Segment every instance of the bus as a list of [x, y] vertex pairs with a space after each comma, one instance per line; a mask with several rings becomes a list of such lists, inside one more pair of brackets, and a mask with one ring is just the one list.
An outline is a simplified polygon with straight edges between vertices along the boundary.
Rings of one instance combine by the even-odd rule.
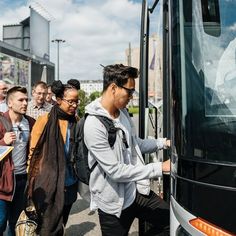
[[171, 235], [181, 236], [196, 235], [236, 235], [236, 116], [236, 0], [158, 0], [151, 1], [143, 0], [142, 4], [140, 54], [140, 75], [139, 94], [140, 98], [139, 123], [139, 136], [144, 139], [146, 132], [146, 115], [149, 106], [148, 97], [149, 75], [151, 63], [150, 48], [150, 38], [153, 32], [157, 33], [160, 38], [159, 42], [160, 62], [163, 92], [163, 135], [171, 139], [171, 150], [164, 153], [164, 159], [171, 158], [171, 174], [164, 183], [164, 190], [168, 189], [166, 199], [170, 200], [170, 227]]

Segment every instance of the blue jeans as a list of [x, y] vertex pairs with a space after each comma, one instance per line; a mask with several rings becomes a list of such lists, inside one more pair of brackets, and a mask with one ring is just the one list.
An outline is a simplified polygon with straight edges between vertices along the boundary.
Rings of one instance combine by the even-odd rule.
[[0, 200], [0, 236], [4, 231], [6, 227], [7, 222], [8, 220], [8, 227], [9, 227], [7, 236], [15, 236], [15, 226], [19, 216], [22, 210], [24, 209], [26, 200], [24, 192], [26, 184], [27, 179], [27, 175], [25, 174], [23, 175], [16, 175], [16, 184], [14, 196], [12, 202], [8, 201]]
[[7, 201], [5, 201], [0, 199], [0, 236], [2, 236], [4, 231], [5, 231], [6, 226], [7, 222], [7, 210], [8, 206]]

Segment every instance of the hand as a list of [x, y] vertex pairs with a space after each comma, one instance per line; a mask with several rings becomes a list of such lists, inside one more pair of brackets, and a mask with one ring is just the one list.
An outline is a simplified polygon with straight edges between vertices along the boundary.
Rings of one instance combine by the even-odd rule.
[[6, 132], [4, 135], [4, 139], [3, 137], [4, 142], [8, 145], [12, 144], [15, 140], [16, 142], [16, 136], [14, 132]]
[[171, 140], [167, 139], [166, 142], [165, 146], [168, 147], [172, 146], [171, 145]]
[[163, 173], [168, 172], [170, 172], [170, 159], [168, 159], [168, 160], [162, 163], [162, 171]]

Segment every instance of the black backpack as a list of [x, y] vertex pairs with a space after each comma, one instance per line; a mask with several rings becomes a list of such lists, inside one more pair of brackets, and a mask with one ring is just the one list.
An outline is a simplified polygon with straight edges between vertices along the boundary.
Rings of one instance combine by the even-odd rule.
[[[75, 171], [77, 176], [79, 180], [80, 181], [88, 185], [89, 183], [90, 175], [98, 163], [96, 161], [93, 165], [90, 170], [88, 163], [88, 150], [84, 142], [84, 124], [88, 114], [85, 114], [79, 121], [76, 125], [74, 145], [74, 157]], [[108, 141], [111, 147], [113, 147], [116, 140], [116, 133], [118, 129], [114, 126], [113, 121], [108, 118], [104, 116], [99, 116], [95, 115], [102, 123], [104, 125], [108, 132]]]

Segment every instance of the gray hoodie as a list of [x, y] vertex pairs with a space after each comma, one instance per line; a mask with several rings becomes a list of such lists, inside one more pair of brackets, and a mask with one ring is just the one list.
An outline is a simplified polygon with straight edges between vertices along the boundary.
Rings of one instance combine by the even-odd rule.
[[[91, 173], [89, 187], [90, 185], [91, 199], [90, 206], [91, 210], [101, 209], [103, 211], [109, 214], [120, 216], [122, 210], [126, 208], [132, 204], [136, 195], [136, 190], [142, 194], [148, 195], [150, 191], [150, 183], [149, 179], [158, 177], [162, 175], [162, 163], [158, 162], [145, 165], [143, 160], [142, 153], [152, 153], [164, 147], [164, 138], [154, 139], [147, 139], [143, 140], [137, 137], [136, 134], [134, 125], [126, 109], [120, 110], [120, 116], [116, 119], [112, 119], [108, 112], [101, 106], [100, 97], [85, 107], [85, 112], [91, 115], [87, 117], [85, 122], [84, 131], [84, 141], [89, 150], [88, 155], [89, 166], [91, 167], [97, 160], [98, 164]], [[115, 127], [122, 129], [125, 133], [129, 148], [126, 148], [122, 140], [123, 134], [121, 130], [117, 131], [117, 137], [113, 148], [110, 147], [108, 140], [108, 133], [104, 125], [93, 115], [103, 115], [113, 120]]]

